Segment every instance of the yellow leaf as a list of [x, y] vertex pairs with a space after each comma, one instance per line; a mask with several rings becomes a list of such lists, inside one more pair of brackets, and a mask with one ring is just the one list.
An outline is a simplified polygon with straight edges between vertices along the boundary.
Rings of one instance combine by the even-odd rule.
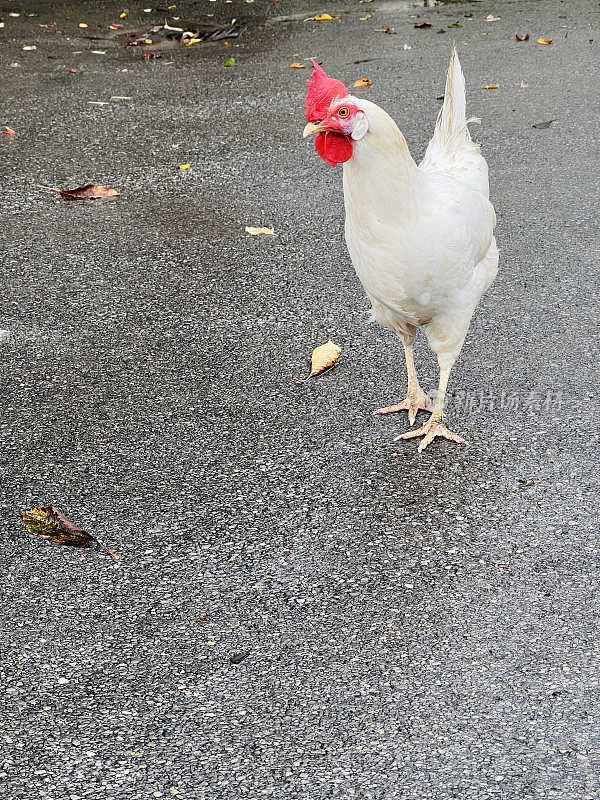
[[499, 84], [488, 84], [490, 85], [483, 86], [482, 89], [487, 90], [494, 90], [499, 89]]
[[256, 236], [265, 235], [275, 235], [275, 231], [274, 228], [262, 227], [256, 227], [246, 226], [245, 230], [248, 234]]
[[89, 26], [85, 23], [79, 23], [78, 26], [80, 28], [86, 28]]
[[523, 81], [521, 81], [520, 88], [526, 88], [530, 85], [529, 84]]
[[341, 349], [330, 340], [327, 343], [318, 347], [313, 350], [311, 361], [311, 374], [304, 380], [294, 379], [298, 382], [306, 382], [312, 377], [317, 375], [334, 366], [340, 358], [341, 353]]
[[538, 38], [538, 44], [541, 45], [551, 45], [553, 41], [553, 39]]
[[180, 164], [179, 167], [180, 170], [188, 170], [191, 168], [191, 164], [189, 163], [185, 163], [187, 164]]
[[289, 67], [293, 69], [299, 69], [306, 68], [306, 65], [298, 62], [295, 62], [289, 65]]
[[127, 17], [127, 12], [123, 12], [119, 15], [121, 19], [123, 19]]
[[371, 86], [373, 83], [370, 79], [366, 78], [361, 78], [363, 79], [359, 79], [353, 84], [353, 88], [363, 88]]
[[318, 22], [327, 21], [331, 21], [340, 19], [340, 17], [338, 16], [331, 16], [331, 15], [327, 13], [322, 13], [324, 14], [319, 14], [311, 18], [315, 21], [320, 21]]

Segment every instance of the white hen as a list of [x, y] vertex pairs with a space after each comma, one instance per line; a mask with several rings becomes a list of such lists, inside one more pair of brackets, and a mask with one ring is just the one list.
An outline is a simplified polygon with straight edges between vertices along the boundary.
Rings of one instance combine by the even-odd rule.
[[[359, 279], [372, 303], [374, 318], [382, 325], [398, 333], [404, 345], [408, 377], [407, 397], [403, 402], [378, 410], [379, 415], [407, 409], [411, 426], [419, 409], [433, 411], [429, 420], [418, 429], [397, 438], [424, 437], [419, 446], [421, 452], [438, 435], [462, 444], [465, 440], [448, 430], [444, 423], [444, 400], [450, 373], [462, 347], [475, 307], [497, 273], [498, 251], [494, 237], [495, 213], [489, 199], [487, 164], [469, 134], [465, 112], [465, 84], [457, 53], [453, 48], [446, 84], [445, 97], [433, 137], [418, 167], [409, 152], [405, 138], [388, 114], [372, 102], [349, 95], [342, 83], [328, 78], [317, 63], [310, 82], [306, 105], [307, 124], [304, 135], [316, 133], [316, 150], [329, 165], [344, 164], [345, 232], [348, 249]], [[437, 353], [440, 372], [439, 387], [433, 403], [419, 385], [414, 365], [413, 344], [418, 326], [422, 326], [432, 349]]]

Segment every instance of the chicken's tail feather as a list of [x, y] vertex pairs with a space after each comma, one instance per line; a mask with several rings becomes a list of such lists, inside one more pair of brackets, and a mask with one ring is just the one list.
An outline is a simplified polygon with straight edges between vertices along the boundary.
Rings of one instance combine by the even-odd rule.
[[436, 133], [440, 134], [442, 138], [448, 140], [452, 139], [458, 143], [459, 137], [461, 141], [470, 141], [470, 136], [467, 123], [473, 120], [466, 120], [466, 102], [465, 81], [455, 44], [453, 46], [446, 81], [444, 102], [439, 114]]
[[487, 165], [480, 153], [478, 145], [472, 141], [468, 127], [470, 122], [480, 122], [477, 117], [466, 119], [466, 101], [465, 82], [456, 47], [453, 45], [447, 76], [443, 105], [439, 113], [433, 138], [430, 142], [420, 167], [424, 170], [442, 171], [460, 178], [487, 195], [488, 191], [487, 174]]

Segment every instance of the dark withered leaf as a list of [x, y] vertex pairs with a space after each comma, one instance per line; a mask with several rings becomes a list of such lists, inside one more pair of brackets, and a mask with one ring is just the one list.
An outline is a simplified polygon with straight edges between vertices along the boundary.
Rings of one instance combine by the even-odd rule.
[[433, 26], [429, 23], [425, 22], [414, 23], [414, 28], [419, 29], [427, 29], [432, 27]]
[[538, 123], [532, 125], [532, 128], [539, 129], [548, 129], [555, 120], [553, 120], [555, 119], [547, 121]]
[[528, 33], [523, 36], [518, 34], [516, 34], [516, 41], [521, 42], [525, 41], [529, 41], [529, 35]]
[[36, 508], [22, 513], [23, 521], [31, 533], [53, 543], [76, 547], [89, 547], [96, 543], [114, 558], [118, 560], [117, 556], [100, 542], [91, 534], [74, 524], [53, 505], [49, 505]]
[[234, 665], [239, 664], [245, 660], [249, 656], [251, 651], [247, 650], [233, 655], [230, 658], [230, 664]]
[[23, 513], [23, 520], [30, 532], [52, 542], [78, 547], [87, 547], [92, 545], [95, 540], [93, 536], [75, 525], [56, 508], [52, 505], [44, 506]]
[[88, 184], [83, 186], [67, 190], [59, 190], [59, 192], [64, 199], [69, 200], [108, 199], [120, 196], [120, 193], [106, 186], [93, 184]]

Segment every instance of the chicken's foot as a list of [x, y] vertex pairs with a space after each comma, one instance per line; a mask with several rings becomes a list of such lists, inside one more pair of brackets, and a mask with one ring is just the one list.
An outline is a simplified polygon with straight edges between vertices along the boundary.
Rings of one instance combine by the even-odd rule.
[[424, 437], [419, 445], [418, 452], [422, 452], [436, 437], [441, 437], [460, 444], [467, 444], [466, 440], [458, 435], [450, 431], [443, 422], [443, 418], [436, 417], [433, 413], [431, 418], [418, 429], [414, 431], [410, 431], [395, 437], [394, 441], [405, 439], [415, 438], [420, 436]]
[[393, 413], [404, 410], [408, 411], [409, 424], [413, 425], [415, 421], [418, 410], [432, 411], [433, 407], [430, 399], [426, 392], [417, 384], [413, 391], [409, 391], [405, 400], [400, 403], [378, 409], [373, 412], [376, 415], [384, 415]]

